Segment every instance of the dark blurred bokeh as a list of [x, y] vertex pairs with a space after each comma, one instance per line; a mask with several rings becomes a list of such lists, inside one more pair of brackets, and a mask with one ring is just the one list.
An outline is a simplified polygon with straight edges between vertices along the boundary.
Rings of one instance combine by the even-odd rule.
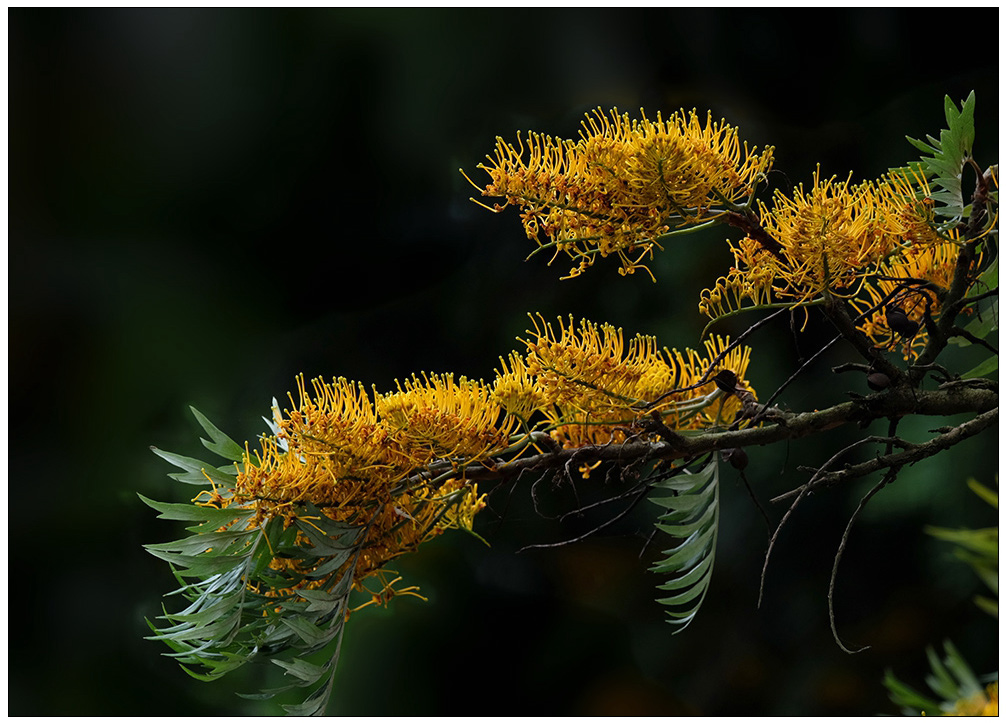
[[[903, 137], [939, 133], [944, 93], [958, 101], [977, 91], [979, 161], [998, 159], [998, 9], [953, 10], [308, 10], [9, 10], [9, 248], [10, 274], [9, 713], [16, 715], [195, 715], [275, 711], [232, 694], [256, 688], [270, 673], [258, 669], [214, 685], [192, 681], [143, 634], [174, 579], [141, 545], [177, 535], [135, 496], [180, 502], [192, 491], [170, 481], [150, 444], [194, 456], [202, 451], [188, 405], [197, 407], [238, 440], [255, 438], [273, 396], [283, 399], [296, 374], [346, 376], [387, 390], [396, 379], [424, 369], [490, 378], [499, 356], [516, 347], [529, 311], [587, 317], [657, 336], [669, 346], [695, 346], [704, 321], [695, 310], [698, 294], [729, 261], [723, 232], [674, 243], [651, 264], [657, 279], [619, 277], [610, 262], [573, 281], [558, 281], [566, 266], [522, 259], [531, 249], [514, 212], [495, 217], [474, 205], [459, 166], [472, 174], [497, 137], [531, 129], [571, 137], [585, 111], [597, 106], [669, 112], [682, 107], [725, 117], [753, 144], [777, 146], [777, 184], [807, 182], [819, 162], [823, 174], [869, 178], [914, 157]], [[980, 673], [997, 669], [997, 624], [970, 603], [978, 581], [921, 527], [990, 525], [997, 515], [964, 487], [969, 475], [991, 485], [998, 460], [997, 436], [989, 432], [911, 471], [874, 499], [853, 532], [835, 595], [839, 629], [849, 642], [874, 646], [855, 657], [840, 652], [828, 631], [826, 592], [832, 558], [849, 515], [873, 480], [808, 499], [777, 545], [760, 611], [755, 606], [766, 528], [733, 471], [726, 471], [718, 562], [706, 605], [691, 628], [676, 637], [662, 620], [644, 543], [654, 510], [641, 509], [611, 533], [570, 547], [516, 552], [524, 544], [557, 542], [582, 529], [537, 517], [526, 486], [495, 492], [479, 529], [492, 548], [459, 534], [442, 538], [401, 567], [431, 600], [404, 599], [356, 614], [348, 626], [332, 714], [893, 714], [880, 681], [886, 667], [921, 687], [925, 646], [951, 637]], [[820, 463], [860, 432], [840, 429], [819, 439], [752, 452], [748, 478], [763, 500], [805, 481], [799, 465]], [[797, 351], [785, 323], [757, 337], [750, 375], [758, 389], [774, 389], [823, 335], [812, 325]], [[851, 356], [839, 351], [785, 394], [789, 407], [821, 407], [865, 386], [826, 370]], [[559, 511], [574, 503], [567, 490], [548, 501]], [[901, 430], [924, 438], [927, 420]]]

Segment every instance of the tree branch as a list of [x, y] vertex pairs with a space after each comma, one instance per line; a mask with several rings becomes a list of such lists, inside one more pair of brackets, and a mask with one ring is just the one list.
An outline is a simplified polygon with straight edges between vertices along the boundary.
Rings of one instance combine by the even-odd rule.
[[[978, 433], [996, 423], [998, 419], [998, 408], [996, 407], [926, 442], [910, 446], [902, 451], [896, 453], [883, 455], [863, 463], [849, 466], [841, 470], [817, 475], [812, 488], [831, 486], [885, 469], [893, 469], [916, 462], [934, 455]], [[778, 502], [801, 492], [802, 487], [772, 498], [771, 502]]]
[[[578, 462], [587, 463], [603, 461], [621, 464], [688, 458], [728, 448], [770, 444], [816, 434], [847, 424], [865, 425], [877, 419], [902, 417], [910, 415], [943, 416], [965, 413], [981, 415], [957, 429], [919, 446], [932, 454], [946, 448], [992, 424], [997, 417], [998, 383], [983, 380], [981, 385], [958, 382], [948, 383], [933, 391], [896, 388], [839, 404], [820, 411], [795, 413], [759, 406], [757, 413], [772, 421], [768, 424], [736, 430], [706, 432], [692, 435], [674, 433], [673, 441], [664, 439], [654, 441], [636, 440], [623, 443], [565, 449], [546, 452], [510, 460], [484, 461], [481, 466], [465, 469], [465, 478], [472, 481], [508, 478], [525, 470], [540, 471], [563, 468], [575, 456]], [[893, 455], [891, 464], [906, 464], [928, 456], [915, 449], [898, 454], [915, 454], [919, 457], [903, 458]], [[872, 469], [881, 469], [891, 465], [882, 464]], [[832, 473], [848, 476], [846, 471]]]

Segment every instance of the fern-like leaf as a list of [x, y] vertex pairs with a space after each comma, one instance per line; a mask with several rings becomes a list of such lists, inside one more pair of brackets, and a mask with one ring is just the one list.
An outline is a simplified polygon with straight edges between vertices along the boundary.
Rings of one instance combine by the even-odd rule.
[[[145, 545], [150, 553], [170, 563], [181, 587], [170, 594], [183, 598], [188, 605], [178, 612], [165, 611], [155, 622], [147, 621], [153, 633], [148, 639], [161, 641], [172, 650], [165, 654], [178, 660], [185, 672], [199, 680], [212, 681], [251, 661], [267, 659], [282, 668], [292, 681], [287, 685], [244, 697], [263, 699], [298, 686], [310, 690], [302, 704], [284, 706], [288, 713], [303, 715], [322, 714], [329, 699], [340, 649], [355, 564], [362, 542], [359, 527], [332, 520], [310, 504], [293, 526], [276, 517], [260, 524], [253, 506], [234, 505], [219, 509], [205, 505], [157, 502], [141, 496], [142, 501], [160, 513], [159, 518], [187, 522], [189, 536], [173, 542]], [[216, 492], [231, 498], [238, 468], [234, 465], [218, 469], [202, 461], [154, 449], [157, 454], [184, 471], [172, 477], [188, 484], [213, 484]], [[194, 415], [212, 440], [202, 440], [207, 448], [239, 465], [244, 451], [193, 408]], [[308, 537], [311, 545], [298, 544], [298, 535]]]
[[940, 189], [930, 195], [937, 204], [934, 211], [937, 215], [957, 222], [967, 214], [963, 197], [962, 178], [964, 165], [971, 156], [975, 136], [974, 121], [975, 95], [973, 90], [959, 110], [949, 96], [945, 96], [945, 112], [948, 128], [942, 130], [939, 139], [927, 135], [927, 142], [907, 137], [910, 143], [925, 154], [916, 167]]
[[668, 607], [668, 622], [677, 627], [676, 633], [684, 629], [694, 618], [702, 604], [710, 583], [715, 556], [719, 517], [719, 491], [718, 456], [713, 454], [698, 472], [683, 471], [673, 477], [653, 483], [650, 501], [665, 510], [656, 523], [657, 529], [679, 539], [678, 544], [664, 551], [662, 559], [650, 569], [654, 572], [672, 577], [667, 583], [657, 586], [659, 590], [671, 592], [670, 596], [657, 600]]

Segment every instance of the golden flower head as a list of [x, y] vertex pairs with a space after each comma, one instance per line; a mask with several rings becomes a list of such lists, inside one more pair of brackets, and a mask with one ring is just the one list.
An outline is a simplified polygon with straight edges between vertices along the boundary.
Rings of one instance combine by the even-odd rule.
[[328, 382], [318, 379], [311, 382], [315, 394], [308, 393], [303, 376], [297, 378], [299, 399], [285, 415], [276, 414], [277, 436], [263, 439], [260, 453], [253, 455], [248, 451], [234, 492], [240, 499], [262, 499], [281, 506], [300, 501], [321, 505], [339, 504], [345, 500], [361, 494], [370, 498], [381, 497], [389, 487], [403, 476], [411, 464], [403, 450], [390, 442], [388, 430], [380, 423], [373, 405], [362, 386], [341, 378]]
[[936, 228], [934, 203], [928, 183], [924, 175], [916, 173], [911, 169], [894, 170], [878, 183], [878, 189], [880, 200], [880, 220], [886, 233], [899, 239], [901, 246], [919, 248], [943, 242], [951, 239], [941, 237]]
[[[670, 427], [677, 429], [697, 428], [731, 421], [741, 403], [734, 399], [713, 404], [715, 385], [711, 378], [716, 369], [729, 368], [742, 378], [747, 366], [750, 350], [738, 348], [726, 353], [728, 342], [718, 337], [707, 342], [708, 359], [691, 350], [682, 353], [659, 348], [654, 337], [638, 335], [625, 344], [622, 331], [607, 324], [598, 325], [584, 320], [576, 327], [571, 317], [568, 323], [559, 322], [558, 332], [539, 315], [527, 341], [527, 366], [548, 406], [542, 409], [553, 431], [552, 436], [566, 448], [625, 441], [629, 436], [640, 432], [640, 424], [657, 412]], [[714, 367], [713, 359], [721, 357]]]
[[[225, 496], [215, 491], [202, 503], [220, 507], [249, 505], [259, 511], [250, 524], [257, 527], [274, 518], [311, 525], [314, 513], [358, 529], [357, 552], [337, 569], [315, 570], [326, 561], [272, 559], [271, 568], [292, 574], [285, 578], [291, 588], [278, 587], [266, 592], [270, 597], [319, 586], [351, 569], [353, 586], [373, 592], [375, 600], [385, 601], [395, 594], [415, 593], [415, 588], [395, 587], [401, 579], [386, 572], [388, 563], [448, 529], [471, 529], [475, 515], [485, 506], [485, 499], [464, 477], [463, 468], [447, 467], [448, 474], [423, 474], [435, 456], [461, 455], [473, 459], [506, 442], [506, 432], [493, 426], [501, 414], [482, 382], [454, 381], [452, 376], [425, 375], [408, 380], [397, 392], [377, 396], [374, 404], [361, 385], [342, 379], [313, 381], [311, 394], [301, 376], [297, 380], [299, 398], [290, 411], [275, 414], [275, 436], [263, 437], [259, 452], [247, 451], [238, 472], [233, 493]], [[310, 541], [298, 530], [297, 545], [310, 547]], [[371, 590], [368, 581], [377, 579], [378, 591]]]
[[497, 376], [493, 386], [492, 397], [509, 414], [526, 423], [535, 412], [544, 410], [549, 404], [544, 394], [537, 384], [536, 379], [529, 369], [524, 356], [516, 352], [511, 352], [508, 359], [500, 358], [501, 370], [497, 370]]
[[916, 179], [907, 172], [892, 173], [880, 181], [852, 185], [850, 180], [822, 179], [819, 168], [814, 174], [813, 187], [807, 191], [801, 184], [789, 196], [776, 190], [771, 209], [759, 202], [761, 228], [780, 245], [777, 253], [770, 253], [760, 241], [747, 237], [731, 243], [734, 265], [726, 276], [720, 278], [713, 287], [702, 292], [699, 307], [703, 313], [716, 317], [747, 307], [765, 305], [778, 298], [796, 306], [819, 299], [825, 294], [848, 297], [858, 294], [864, 281], [874, 274], [885, 259], [906, 249], [917, 248], [941, 242], [933, 224], [932, 207], [924, 177]]
[[[837, 183], [834, 178], [821, 181], [819, 168], [814, 174], [814, 187], [807, 193], [800, 185], [789, 199], [779, 191], [774, 195], [772, 212], [763, 211], [762, 224], [765, 230], [780, 243], [785, 262], [774, 259], [777, 294], [803, 301], [818, 295], [827, 288], [829, 293], [848, 294], [861, 278], [865, 269], [881, 260], [896, 247], [898, 239], [884, 230], [879, 213], [882, 202], [875, 183], [867, 182], [851, 187], [849, 179]], [[745, 259], [749, 268], [755, 259]], [[774, 263], [764, 258], [763, 262]]]
[[[959, 247], [951, 242], [920, 247], [912, 247], [881, 265], [876, 276], [865, 286], [866, 296], [851, 303], [862, 314], [867, 313], [859, 327], [881, 349], [900, 349], [906, 359], [914, 359], [920, 354], [928, 339], [924, 319], [927, 312], [934, 321], [938, 318], [941, 308], [940, 300], [942, 293], [949, 289], [953, 279]], [[903, 313], [912, 325], [917, 325], [917, 332], [909, 336], [890, 328], [889, 315], [894, 309]], [[964, 313], [972, 312], [969, 307]]]
[[[693, 349], [665, 351], [672, 362], [675, 372], [675, 388], [681, 390], [670, 395], [666, 401], [666, 423], [674, 429], [703, 429], [731, 424], [743, 403], [737, 394], [716, 395], [717, 384], [712, 380], [716, 373], [724, 370], [733, 372], [737, 379], [737, 387], [752, 399], [756, 398], [754, 390], [745, 377], [750, 360], [751, 347], [732, 345], [728, 337], [715, 335], [704, 341], [705, 355]], [[717, 396], [713, 404], [705, 404], [695, 401]]]
[[515, 146], [498, 138], [494, 155], [478, 166], [490, 175], [490, 182], [483, 188], [472, 182], [486, 196], [505, 199], [504, 205], [496, 204], [489, 210], [500, 211], [508, 205], [519, 206], [526, 234], [541, 247], [567, 254], [575, 263], [567, 279], [581, 273], [599, 257], [618, 256], [623, 275], [635, 272], [660, 244], [660, 237], [674, 228], [695, 224], [713, 217], [720, 209], [750, 197], [772, 164], [772, 148], [759, 153], [739, 141], [736, 130], [724, 122], [714, 122], [709, 114], [703, 124], [695, 112], [678, 111], [666, 119], [631, 119], [614, 109], [607, 115], [600, 109], [586, 115], [578, 141], [566, 140], [530, 133], [526, 145], [519, 134]]
[[477, 459], [494, 449], [505, 447], [510, 428], [502, 428], [502, 410], [489, 389], [483, 382], [469, 380], [463, 377], [456, 381], [452, 375], [424, 374], [421, 378], [414, 376], [406, 381], [404, 387], [398, 383], [398, 391], [377, 396], [376, 406], [384, 425], [404, 448], [427, 452], [427, 459], [461, 457], [471, 460]]

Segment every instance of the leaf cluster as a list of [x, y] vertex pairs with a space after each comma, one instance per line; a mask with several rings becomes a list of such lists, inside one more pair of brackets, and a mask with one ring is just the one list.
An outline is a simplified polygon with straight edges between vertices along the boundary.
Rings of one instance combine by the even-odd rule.
[[[346, 615], [361, 528], [333, 521], [308, 504], [292, 525], [277, 517], [262, 522], [254, 505], [218, 508], [197, 504], [162, 503], [140, 496], [143, 502], [160, 513], [158, 518], [187, 522], [190, 535], [177, 541], [144, 546], [151, 554], [168, 562], [181, 586], [168, 595], [182, 597], [188, 605], [178, 612], [167, 611], [148, 623], [154, 634], [148, 638], [166, 643], [186, 673], [202, 681], [214, 680], [250, 662], [269, 660], [294, 679], [291, 684], [244, 697], [267, 698], [294, 687], [314, 687], [304, 703], [284, 707], [291, 714], [322, 714], [329, 697]], [[157, 454], [184, 471], [170, 475], [183, 483], [233, 489], [244, 451], [193, 408], [194, 415], [212, 439], [202, 441], [207, 448], [235, 463], [221, 469], [195, 459], [154, 449]], [[313, 662], [316, 653], [322, 655], [324, 663]]]
[[[956, 545], [954, 553], [957, 558], [968, 564], [998, 599], [998, 527], [956, 530], [927, 526], [925, 531], [932, 536]], [[974, 480], [968, 480], [969, 487], [992, 506], [998, 509], [998, 494]], [[993, 616], [998, 617], [998, 601], [982, 596], [975, 596], [975, 604]]]
[[919, 171], [941, 189], [930, 193], [929, 197], [936, 203], [933, 213], [955, 222], [971, 213], [965, 202], [962, 183], [964, 167], [972, 157], [972, 149], [975, 138], [974, 117], [975, 95], [973, 90], [958, 110], [950, 96], [945, 96], [944, 107], [948, 128], [941, 130], [939, 139], [927, 134], [925, 142], [906, 135], [907, 140], [926, 155], [918, 162], [911, 164], [912, 169]]

